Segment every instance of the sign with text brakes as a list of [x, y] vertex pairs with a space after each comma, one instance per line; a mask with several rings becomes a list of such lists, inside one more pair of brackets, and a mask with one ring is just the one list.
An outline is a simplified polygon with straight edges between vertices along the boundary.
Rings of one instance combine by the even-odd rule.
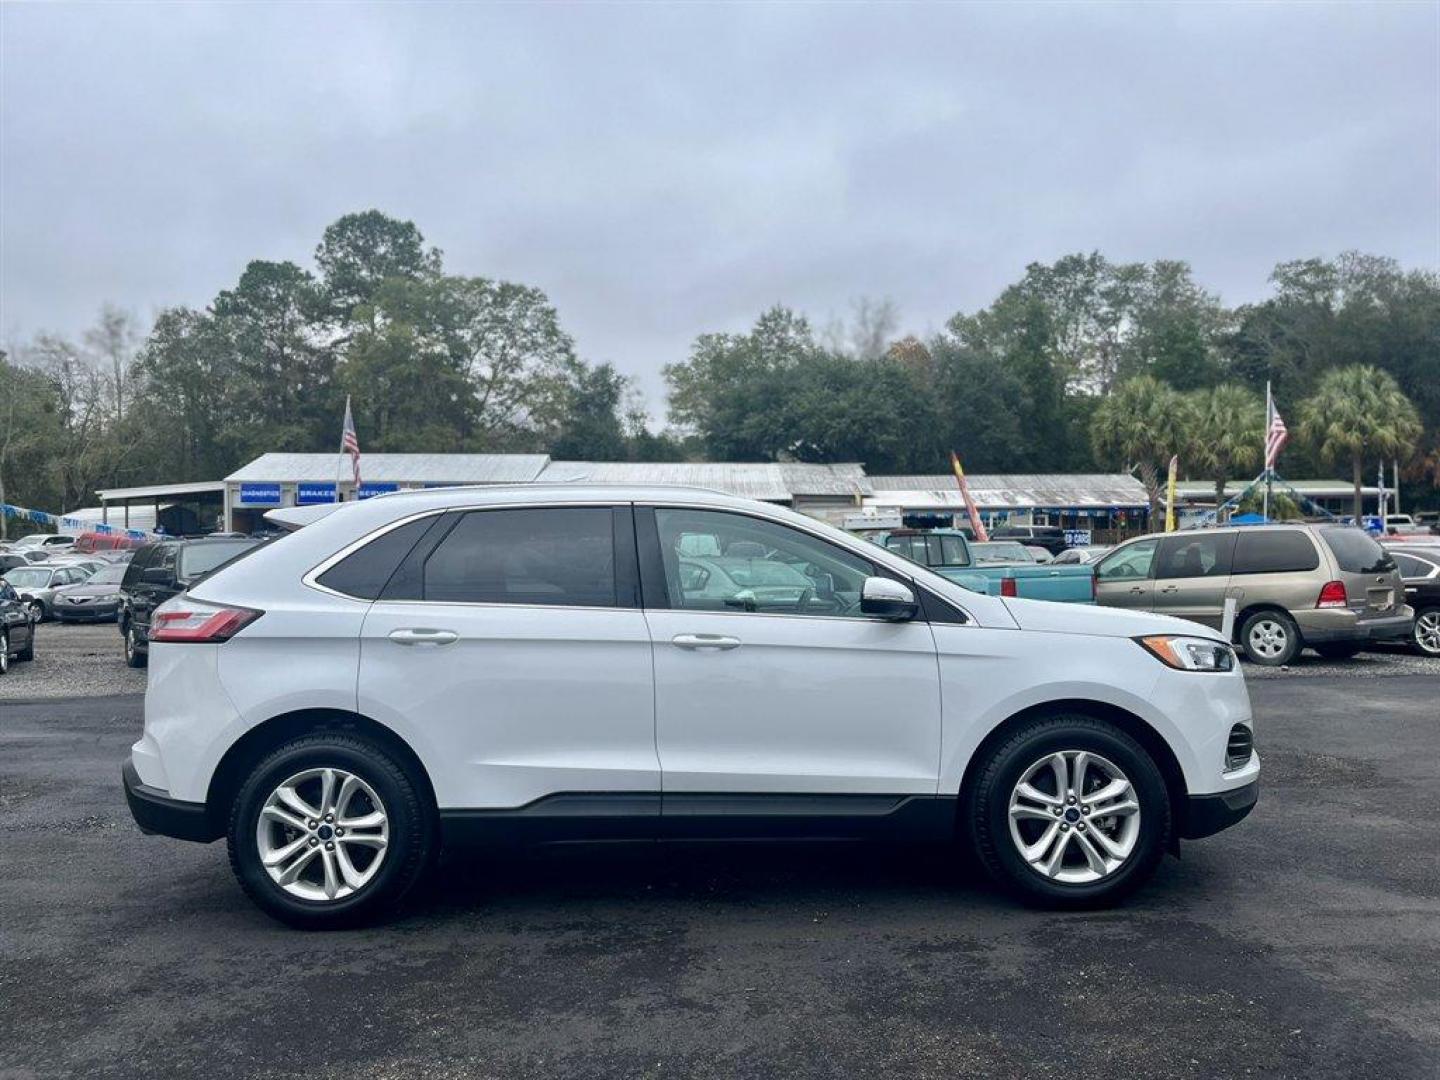
[[336, 483], [312, 483], [302, 482], [297, 484], [296, 493], [296, 505], [311, 505], [332, 503], [336, 501]]

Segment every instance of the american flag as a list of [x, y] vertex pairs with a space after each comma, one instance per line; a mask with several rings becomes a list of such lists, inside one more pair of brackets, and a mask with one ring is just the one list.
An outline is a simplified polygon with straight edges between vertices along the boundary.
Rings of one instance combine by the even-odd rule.
[[1288, 430], [1274, 403], [1269, 384], [1267, 382], [1267, 420], [1265, 450], [1265, 470], [1273, 470], [1279, 453], [1288, 439]]
[[353, 482], [357, 490], [361, 483], [360, 460], [360, 450], [351, 410], [350, 397], [347, 395], [342, 436], [341, 453], [350, 455], [352, 462]]

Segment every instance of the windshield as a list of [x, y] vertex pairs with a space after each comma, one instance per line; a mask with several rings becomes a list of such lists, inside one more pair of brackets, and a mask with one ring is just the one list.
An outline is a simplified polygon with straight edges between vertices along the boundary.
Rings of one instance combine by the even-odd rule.
[[1010, 541], [996, 541], [970, 544], [971, 554], [977, 564], [1012, 563], [1030, 564], [1034, 562], [1033, 558], [1021, 543]]
[[98, 571], [88, 578], [85, 584], [119, 584], [123, 579], [126, 569], [125, 565], [110, 565]]
[[1383, 547], [1362, 530], [1354, 527], [1332, 527], [1319, 530], [1322, 537], [1334, 556], [1341, 571], [1352, 573], [1382, 573], [1394, 570], [1394, 563]]
[[11, 570], [4, 575], [5, 579], [16, 589], [27, 588], [43, 588], [48, 586], [53, 571], [48, 569], [33, 567], [25, 567]]
[[235, 556], [256, 546], [256, 541], [244, 539], [205, 542], [183, 547], [179, 555], [178, 576], [187, 580], [212, 571]]

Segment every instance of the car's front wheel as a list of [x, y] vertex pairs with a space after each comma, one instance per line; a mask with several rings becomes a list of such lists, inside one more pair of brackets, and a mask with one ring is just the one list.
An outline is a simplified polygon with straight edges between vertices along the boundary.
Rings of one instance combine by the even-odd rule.
[[1425, 656], [1440, 657], [1440, 607], [1429, 607], [1417, 612], [1412, 632], [1412, 639], [1415, 651]]
[[434, 830], [417, 782], [385, 749], [354, 735], [325, 733], [302, 737], [278, 748], [256, 766], [234, 800], [228, 830], [228, 849], [233, 870], [250, 899], [272, 916], [297, 927], [321, 929], [355, 925], [371, 920], [393, 907], [417, 882], [429, 860]]
[[8, 673], [10, 662], [10, 648], [8, 632], [0, 628], [0, 676]]
[[970, 790], [967, 806], [976, 853], [993, 876], [1023, 900], [1051, 907], [1086, 908], [1113, 904], [1149, 879], [1162, 856], [1172, 828], [1169, 797], [1160, 770], [1142, 746], [1112, 723], [1082, 715], [1058, 715], [1029, 721], [988, 753]]

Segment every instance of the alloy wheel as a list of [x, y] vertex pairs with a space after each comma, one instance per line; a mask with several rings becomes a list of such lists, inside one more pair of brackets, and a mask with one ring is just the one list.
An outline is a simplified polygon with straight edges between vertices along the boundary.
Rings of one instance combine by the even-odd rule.
[[1137, 846], [1141, 816], [1137, 794], [1129, 778], [1108, 759], [1086, 750], [1064, 750], [1046, 755], [1024, 770], [1011, 792], [1008, 812], [1010, 837], [1027, 865], [1047, 879], [1067, 884], [1086, 884], [1110, 877], [1124, 866]]
[[1414, 639], [1417, 645], [1421, 650], [1430, 655], [1440, 655], [1440, 610], [1431, 610], [1425, 612], [1417, 618], [1414, 627]]
[[1248, 633], [1246, 644], [1247, 649], [1252, 655], [1265, 659], [1272, 660], [1284, 655], [1289, 645], [1288, 629], [1279, 621], [1271, 619], [1262, 619], [1255, 622]]
[[314, 768], [293, 775], [274, 788], [261, 808], [256, 827], [256, 842], [262, 864], [272, 880], [293, 897], [311, 901], [336, 901], [352, 895], [372, 881], [385, 859], [389, 837], [389, 822], [386, 809], [372, 786], [354, 773], [334, 768]]

